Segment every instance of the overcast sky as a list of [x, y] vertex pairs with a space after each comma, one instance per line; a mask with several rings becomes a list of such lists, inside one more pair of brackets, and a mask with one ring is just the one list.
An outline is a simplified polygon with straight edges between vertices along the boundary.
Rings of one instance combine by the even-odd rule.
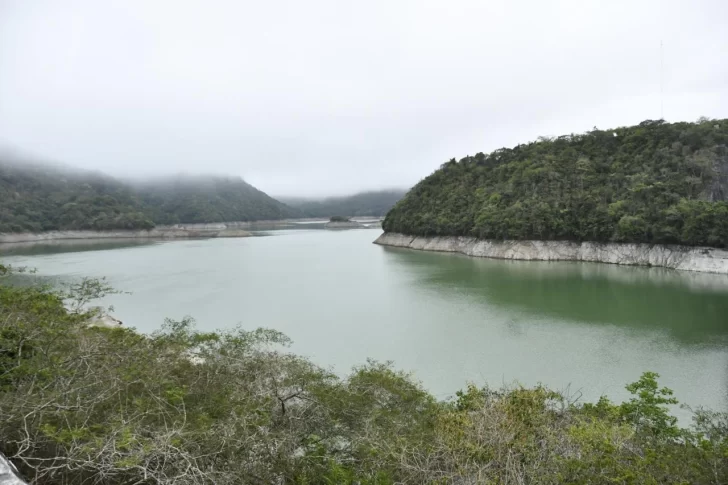
[[[495, 1], [199, 0], [0, 0], [0, 146], [86, 168], [95, 168], [117, 175], [212, 172], [238, 175], [272, 195], [330, 195], [383, 187], [409, 187], [449, 159], [533, 140], [540, 135], [555, 135], [630, 124], [661, 117], [661, 97], [667, 121], [728, 117], [728, 0]], [[660, 41], [664, 42], [664, 97], [661, 93]]]

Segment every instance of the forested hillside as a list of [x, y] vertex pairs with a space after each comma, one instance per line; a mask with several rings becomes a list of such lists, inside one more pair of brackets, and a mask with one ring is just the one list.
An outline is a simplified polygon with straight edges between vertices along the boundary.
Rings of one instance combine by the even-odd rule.
[[460, 235], [491, 239], [602, 241], [678, 244], [728, 247], [728, 120], [701, 120], [696, 123], [666, 123], [662, 121], [647, 121], [635, 126], [541, 139], [535, 142], [450, 161], [418, 184], [388, 213], [383, 225], [385, 231], [417, 235]]
[[295, 216], [298, 212], [273, 199], [240, 179], [231, 177], [189, 176], [165, 179], [133, 186], [103, 174], [17, 160], [0, 160], [0, 232], [67, 230], [147, 229], [159, 224], [238, 221], [278, 219]]
[[383, 216], [404, 196], [406, 191], [394, 189], [392, 190], [370, 191], [348, 196], [326, 198], [322, 200], [287, 198], [280, 198], [284, 202], [301, 211], [304, 217], [318, 217], [327, 218], [334, 215], [367, 217], [365, 216], [378, 217]]
[[121, 229], [147, 229], [155, 225], [141, 202], [129, 187], [112, 178], [97, 173], [77, 171], [25, 161], [0, 161], [0, 232], [17, 232], [26, 231], [35, 232], [64, 229], [88, 229], [98, 230]]
[[137, 186], [137, 192], [155, 223], [162, 224], [218, 222], [233, 221], [273, 220], [300, 216], [299, 212], [270, 197], [238, 177], [188, 176], [179, 176], [172, 178], [162, 179]]

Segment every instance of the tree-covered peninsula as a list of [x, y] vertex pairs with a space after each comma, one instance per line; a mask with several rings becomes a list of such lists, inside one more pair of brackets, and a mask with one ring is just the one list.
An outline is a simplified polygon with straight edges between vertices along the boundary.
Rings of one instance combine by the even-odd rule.
[[383, 224], [384, 231], [423, 236], [467, 236], [485, 239], [514, 240], [551, 240], [679, 244], [728, 248], [728, 120], [701, 120], [695, 123], [681, 122], [647, 121], [634, 126], [540, 139], [534, 142], [449, 161], [419, 183], [389, 212]]

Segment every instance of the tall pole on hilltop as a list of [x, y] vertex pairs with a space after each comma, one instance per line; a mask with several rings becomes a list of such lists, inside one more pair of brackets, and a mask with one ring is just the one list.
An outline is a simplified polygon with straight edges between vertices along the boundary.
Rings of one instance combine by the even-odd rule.
[[660, 119], [664, 121], [664, 61], [663, 46], [663, 42], [661, 39], [660, 46]]

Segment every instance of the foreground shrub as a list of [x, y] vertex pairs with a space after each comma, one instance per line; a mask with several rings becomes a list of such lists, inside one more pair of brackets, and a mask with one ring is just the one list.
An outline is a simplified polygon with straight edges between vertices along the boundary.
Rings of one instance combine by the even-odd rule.
[[405, 374], [384, 363], [368, 362], [343, 379], [284, 349], [290, 341], [278, 331], [266, 330], [196, 331], [191, 320], [169, 322], [157, 333], [145, 336], [128, 329], [88, 328], [88, 314], [68, 300], [82, 298], [84, 302], [106, 287], [88, 283], [67, 296], [45, 288], [0, 288], [0, 449], [32, 484], [245, 484], [544, 483], [624, 484], [631, 483], [726, 483], [728, 479], [728, 418], [723, 414], [698, 409], [692, 429], [679, 428], [668, 407], [676, 403], [670, 390], [658, 387], [656, 373], [647, 373], [628, 387], [634, 398], [617, 405], [603, 398], [598, 403], [579, 405], [544, 387], [495, 390], [468, 387], [452, 401], [439, 402]]

